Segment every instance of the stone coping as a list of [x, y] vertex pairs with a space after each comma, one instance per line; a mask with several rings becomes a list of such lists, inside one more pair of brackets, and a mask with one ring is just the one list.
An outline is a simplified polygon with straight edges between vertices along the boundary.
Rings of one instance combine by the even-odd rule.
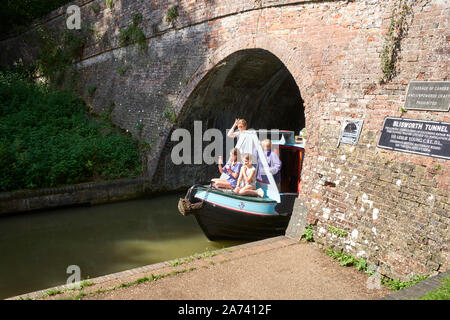
[[10, 192], [6, 192], [0, 193], [0, 201], [5, 200], [26, 198], [27, 197], [34, 197], [38, 196], [55, 194], [72, 192], [82, 190], [97, 188], [101, 188], [113, 186], [134, 184], [139, 183], [150, 183], [150, 180], [147, 178], [133, 178], [129, 179], [123, 179], [106, 181], [96, 182], [80, 183], [82, 184], [71, 185], [60, 187], [49, 188], [20, 190]]
[[427, 293], [436, 289], [441, 286], [442, 280], [446, 277], [450, 276], [450, 270], [441, 273], [435, 276], [433, 276], [412, 286], [399, 291], [388, 295], [382, 298], [381, 300], [413, 300], [418, 299], [422, 297]]
[[[180, 268], [184, 270], [188, 268], [206, 266], [211, 262], [218, 263], [256, 254], [262, 252], [284, 247], [298, 243], [298, 241], [285, 236], [277, 236], [279, 237], [270, 238], [222, 249], [212, 250], [219, 253], [211, 257], [207, 257], [194, 259], [189, 259], [192, 257], [185, 257], [157, 263], [119, 272], [85, 280], [91, 282], [92, 284], [82, 289], [85, 293], [94, 292], [98, 290], [103, 290], [147, 276], [151, 273], [157, 275], [161, 275], [176, 272], [180, 272]], [[68, 296], [63, 294], [59, 294], [52, 296], [46, 296], [46, 293], [51, 292], [70, 290], [69, 285], [62, 285], [54, 287], [19, 295], [5, 299], [8, 300], [37, 299], [55, 299], [73, 297], [82, 290], [70, 291]], [[174, 266], [173, 261], [187, 261], [189, 262]]]
[[0, 215], [5, 214], [9, 214], [62, 207], [87, 204], [91, 205], [96, 204], [112, 202], [137, 198], [152, 193], [157, 193], [158, 189], [151, 183], [150, 179], [143, 177], [137, 178], [85, 183], [53, 188], [47, 188], [32, 190], [22, 190], [0, 193]]

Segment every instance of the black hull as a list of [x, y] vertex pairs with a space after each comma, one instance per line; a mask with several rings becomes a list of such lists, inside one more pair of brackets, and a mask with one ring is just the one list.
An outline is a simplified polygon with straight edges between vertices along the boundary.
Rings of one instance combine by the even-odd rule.
[[284, 235], [290, 219], [292, 210], [290, 203], [293, 203], [296, 196], [290, 195], [282, 198], [283, 209], [282, 214], [276, 215], [258, 215], [235, 211], [213, 205], [209, 203], [205, 202], [203, 208], [194, 212], [195, 217], [202, 230], [209, 240], [213, 241], [224, 240], [235, 240], [254, 241]]

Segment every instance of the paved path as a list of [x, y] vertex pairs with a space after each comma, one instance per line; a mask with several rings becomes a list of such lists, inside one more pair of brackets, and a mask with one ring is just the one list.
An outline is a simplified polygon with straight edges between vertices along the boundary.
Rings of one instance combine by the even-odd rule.
[[[85, 287], [81, 296], [84, 299], [212, 299], [285, 299], [289, 300], [312, 299], [379, 299], [391, 292], [387, 289], [371, 290], [366, 287], [368, 276], [352, 267], [342, 267], [314, 244], [299, 242], [286, 237], [278, 237], [231, 248], [214, 256], [198, 259], [186, 259], [190, 261], [178, 264], [167, 262], [93, 279], [94, 285]], [[156, 281], [148, 281], [121, 288], [117, 288], [122, 284], [151, 276], [166, 275]], [[58, 299], [74, 297], [79, 291], [49, 296], [45, 299]], [[49, 290], [21, 296], [36, 298]], [[98, 289], [105, 292], [95, 293]], [[58, 289], [65, 290], [64, 286]], [[113, 286], [117, 289], [110, 290]]]

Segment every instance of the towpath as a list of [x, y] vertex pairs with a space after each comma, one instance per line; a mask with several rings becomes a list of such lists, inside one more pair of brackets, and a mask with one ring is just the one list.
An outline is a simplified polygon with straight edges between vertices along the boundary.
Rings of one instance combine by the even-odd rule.
[[341, 267], [338, 262], [327, 256], [317, 245], [298, 241], [285, 237], [277, 237], [235, 247], [215, 253], [205, 252], [202, 258], [190, 257], [143, 267], [93, 279], [80, 291], [71, 291], [63, 286], [21, 296], [21, 298], [60, 299], [175, 299], [198, 300], [207, 299], [285, 299], [289, 300], [312, 299], [379, 299], [391, 292], [385, 288], [368, 290], [367, 283], [368, 276], [352, 267]]

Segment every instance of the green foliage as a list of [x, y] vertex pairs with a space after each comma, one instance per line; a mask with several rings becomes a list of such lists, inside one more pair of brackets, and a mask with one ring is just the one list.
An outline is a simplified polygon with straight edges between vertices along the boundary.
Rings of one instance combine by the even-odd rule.
[[412, 280], [408, 281], [403, 281], [396, 279], [391, 279], [384, 276], [381, 277], [381, 283], [385, 286], [387, 286], [390, 290], [397, 291], [409, 287], [427, 279], [430, 275], [417, 275], [412, 278]]
[[[391, 80], [397, 74], [396, 64], [401, 47], [401, 42], [407, 31], [408, 25], [406, 21], [407, 16], [411, 14], [412, 10], [412, 6], [416, 0], [399, 0], [396, 7], [394, 7], [391, 17], [389, 28], [385, 38], [381, 56], [381, 68], [383, 75], [379, 82], [381, 85]], [[407, 5], [409, 1], [411, 5]]]
[[[363, 258], [360, 258], [359, 261], [351, 255], [343, 253], [343, 248], [339, 251], [334, 251], [331, 246], [324, 252], [328, 255], [334, 259], [340, 262], [340, 266], [350, 266], [354, 265], [358, 271], [363, 271], [367, 274], [372, 275], [376, 272], [370, 271], [367, 265], [367, 261]], [[409, 287], [422, 281], [427, 279], [430, 275], [419, 275], [415, 276], [409, 281], [403, 281], [396, 279], [391, 279], [385, 276], [381, 275], [381, 284], [387, 287], [391, 290], [397, 291]], [[447, 297], [449, 293], [449, 284], [447, 284]]]
[[173, 105], [169, 105], [171, 106], [166, 107], [164, 111], [163, 112], [163, 117], [173, 123], [177, 122], [176, 121], [176, 113], [174, 108]]
[[334, 251], [332, 247], [328, 247], [330, 248], [326, 250], [325, 253], [334, 259], [338, 260], [339, 261], [341, 266], [349, 266], [356, 265], [358, 262], [355, 258], [350, 255], [346, 254], [344, 254], [342, 249], [339, 251]]
[[132, 20], [128, 27], [125, 28], [120, 31], [120, 35], [119, 40], [120, 46], [126, 46], [132, 44], [138, 44], [141, 50], [144, 51], [146, 47], [146, 42], [145, 35], [142, 30], [138, 26], [142, 21], [142, 14], [138, 13], [133, 15]]
[[86, 104], [72, 92], [52, 89], [45, 85], [28, 81], [15, 74], [0, 72], [0, 192], [28, 188], [52, 187], [95, 180], [137, 176], [143, 172], [137, 142], [128, 135], [120, 134], [112, 124], [104, 119], [90, 116]]
[[98, 15], [100, 11], [100, 5], [97, 3], [92, 3], [94, 4], [90, 5], [91, 10], [95, 13], [94, 14]]
[[172, 6], [172, 7], [168, 9], [166, 17], [166, 21], [172, 23], [179, 15], [178, 11], [178, 7], [176, 6]]
[[143, 125], [142, 121], [140, 121], [136, 124], [135, 129], [139, 132], [141, 132], [143, 130], [144, 124]]
[[49, 80], [50, 84], [60, 85], [67, 71], [72, 64], [74, 62], [81, 59], [83, 51], [92, 32], [92, 28], [88, 27], [80, 30], [73, 30], [65, 29], [61, 35], [56, 35], [43, 28], [39, 28], [40, 55], [37, 63], [40, 74]]
[[355, 264], [357, 265], [355, 265], [358, 271], [365, 271], [365, 273], [368, 269], [367, 262], [364, 258], [360, 258], [360, 260]]
[[341, 229], [335, 228], [331, 225], [329, 225], [329, 230], [334, 234], [340, 237], [344, 237], [347, 236], [347, 232], [346, 231]]
[[311, 242], [314, 241], [313, 235], [313, 231], [314, 227], [313, 225], [309, 225], [303, 232], [301, 235], [301, 238], [304, 238], [307, 242]]
[[91, 96], [91, 98], [94, 94], [97, 88], [96, 86], [90, 86], [87, 88], [88, 92], [89, 96]]
[[114, 5], [114, 0], [107, 0], [105, 1], [106, 7], [107, 7], [111, 9], [113, 9]]
[[450, 277], [447, 277], [443, 279], [441, 286], [434, 290], [424, 295], [420, 300], [450, 300]]
[[121, 75], [124, 75], [126, 71], [127, 71], [129, 67], [126, 65], [122, 65], [117, 68], [117, 72]]

